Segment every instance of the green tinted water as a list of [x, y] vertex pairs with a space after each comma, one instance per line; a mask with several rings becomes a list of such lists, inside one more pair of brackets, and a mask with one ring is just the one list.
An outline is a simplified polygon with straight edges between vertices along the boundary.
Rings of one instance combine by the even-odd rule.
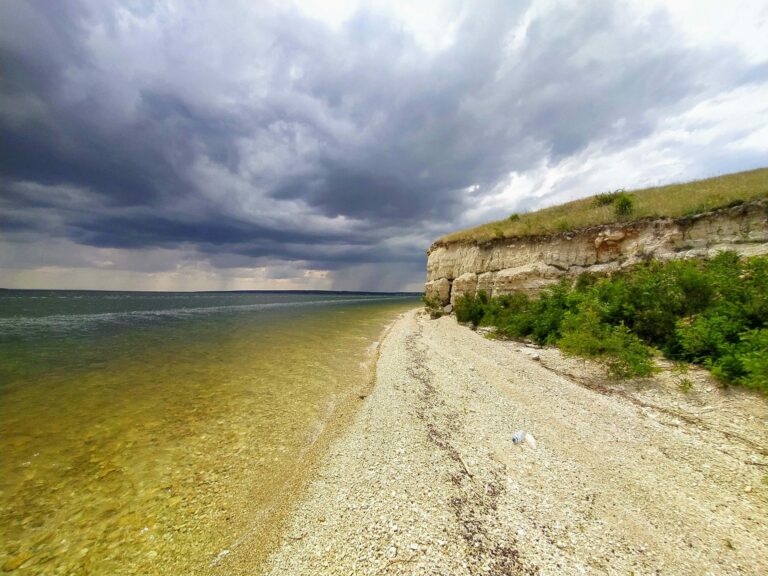
[[6, 567], [22, 574], [202, 574], [246, 536], [257, 539], [268, 511], [330, 418], [335, 407], [365, 379], [371, 344], [397, 313], [415, 305], [414, 298], [375, 299], [273, 294], [115, 296], [110, 303], [104, 294], [15, 292], [0, 294], [0, 547]]

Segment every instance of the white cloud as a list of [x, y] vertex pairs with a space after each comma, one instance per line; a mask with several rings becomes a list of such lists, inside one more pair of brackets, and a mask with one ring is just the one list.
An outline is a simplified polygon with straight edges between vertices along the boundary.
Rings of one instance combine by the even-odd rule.
[[768, 58], [768, 4], [763, 0], [737, 0], [726, 2], [719, 0], [653, 0], [649, 2], [637, 2], [641, 6], [653, 7], [668, 12], [672, 17], [681, 34], [685, 35], [689, 43], [695, 45], [713, 45], [728, 43], [739, 47], [748, 58], [755, 62], [765, 62]]
[[490, 192], [478, 197], [472, 209], [465, 213], [460, 227], [468, 227], [505, 217], [514, 212], [531, 211], [573, 199], [620, 188], [634, 189], [715, 176], [728, 172], [763, 167], [768, 163], [768, 126], [764, 121], [768, 116], [768, 82], [743, 87], [711, 97], [679, 115], [664, 119], [652, 134], [618, 150], [611, 149], [605, 141], [595, 142], [580, 153], [553, 165], [545, 163], [525, 171], [513, 172]]
[[383, 0], [295, 0], [294, 4], [298, 10], [310, 17], [320, 20], [332, 28], [337, 30], [358, 13], [365, 11], [386, 16], [396, 21], [402, 26], [405, 33], [413, 37], [422, 49], [432, 52], [445, 49], [452, 44], [457, 25], [465, 9], [460, 1], [450, 0], [391, 1]]

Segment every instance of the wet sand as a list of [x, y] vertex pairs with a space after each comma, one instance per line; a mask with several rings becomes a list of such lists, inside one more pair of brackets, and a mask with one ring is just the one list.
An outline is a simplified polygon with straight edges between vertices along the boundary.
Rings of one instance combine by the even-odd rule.
[[354, 378], [351, 386], [334, 407], [332, 412], [325, 417], [323, 426], [315, 430], [310, 441], [306, 445], [302, 454], [297, 460], [290, 474], [285, 477], [279, 491], [273, 493], [270, 506], [264, 509], [258, 517], [252, 519], [248, 528], [210, 563], [209, 569], [212, 574], [224, 574], [228, 576], [253, 575], [263, 569], [270, 554], [279, 548], [284, 540], [292, 537], [286, 533], [287, 523], [305, 496], [306, 487], [323, 464], [331, 446], [335, 445], [359, 415], [361, 404], [375, 387], [377, 364], [380, 356], [381, 344], [395, 323], [390, 323], [382, 331], [378, 340], [371, 343], [367, 350], [367, 357], [360, 365], [363, 376]]

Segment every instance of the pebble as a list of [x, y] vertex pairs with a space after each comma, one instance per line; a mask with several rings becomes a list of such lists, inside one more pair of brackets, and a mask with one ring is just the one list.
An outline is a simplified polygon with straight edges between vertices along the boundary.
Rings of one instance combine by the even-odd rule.
[[[498, 567], [494, 554], [500, 543], [520, 549], [521, 573], [535, 566], [540, 574], [585, 574], [610, 568], [617, 573], [654, 573], [663, 566], [685, 566], [692, 573], [704, 573], [718, 555], [716, 550], [665, 547], [664, 542], [678, 517], [664, 496], [671, 488], [707, 508], [720, 497], [713, 492], [706, 497], [690, 485], [671, 484], [665, 468], [657, 476], [655, 468], [692, 447], [702, 447], [702, 456], [691, 461], [699, 470], [732, 469], [716, 447], [681, 426], [678, 435], [657, 435], [652, 410], [643, 419], [623, 397], [609, 397], [596, 402], [581, 387], [543, 373], [532, 379], [533, 366], [526, 360], [540, 351], [513, 352], [508, 343], [486, 341], [447, 318], [437, 322], [408, 318], [395, 326], [384, 344], [376, 385], [361, 420], [340, 439], [342, 459], [326, 459], [323, 470], [338, 470], [339, 487], [319, 485], [302, 504], [309, 510], [294, 517], [292, 526], [302, 526], [320, 510], [329, 511], [328, 524], [301, 542], [278, 551], [266, 575], [323, 573], [329, 576], [382, 573], [388, 564], [413, 561], [415, 565], [388, 566], [391, 573], [490, 574]], [[644, 507], [659, 526], [646, 534], [640, 548], [637, 534], [614, 536], [622, 527], [621, 509]], [[722, 505], [716, 517], [696, 519], [684, 532], [706, 544], [711, 524], [718, 530], [735, 516]], [[753, 543], [753, 552], [740, 558], [742, 573], [756, 573], [766, 546]], [[340, 514], [336, 498], [343, 490], [349, 504], [376, 501], [369, 511]], [[576, 437], [563, 437], [574, 430], [549, 416], [554, 413], [585, 423]], [[444, 454], [424, 432], [433, 428], [436, 440], [460, 452], [462, 463]], [[531, 451], [537, 440], [524, 429], [516, 431], [516, 448], [510, 447], [512, 432], [523, 425], [542, 434], [543, 451]], [[759, 486], [742, 486], [742, 502], [734, 501], [732, 507], [762, 505], [746, 493], [760, 491]], [[546, 364], [582, 367], [580, 362], [560, 359], [556, 350], [546, 350]], [[321, 560], [309, 555], [332, 540], [340, 553]], [[626, 481], [641, 471], [657, 482], [651, 487]], [[469, 372], [477, 358], [485, 358], [477, 371], [455, 379], [457, 365]], [[751, 521], [734, 521], [735, 530], [746, 535]], [[632, 473], [616, 479], [606, 476], [620, 467]], [[620, 441], [606, 449], [599, 441], [610, 435]], [[726, 502], [739, 493], [738, 482], [731, 483]], [[642, 438], [641, 458], [630, 449]], [[653, 404], [667, 405], [670, 400], [656, 395]], [[497, 393], [510, 380], [509, 397]], [[596, 468], [585, 475], [581, 466], [593, 463]], [[608, 493], [603, 503], [594, 499], [603, 489]], [[662, 443], [665, 453], [645, 449]], [[472, 396], [466, 396], [466, 379], [471, 379]], [[489, 499], [487, 485], [498, 487]], [[475, 485], [464, 473], [475, 475]], [[374, 474], [360, 482], [370, 469]]]

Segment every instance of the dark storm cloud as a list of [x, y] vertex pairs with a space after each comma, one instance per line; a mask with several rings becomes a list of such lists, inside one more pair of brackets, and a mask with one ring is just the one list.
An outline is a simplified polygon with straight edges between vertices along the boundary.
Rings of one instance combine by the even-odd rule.
[[[279, 5], [182, 4], [166, 11], [163, 4], [6, 1], [0, 7], [0, 184], [3, 233], [63, 237], [88, 246], [119, 248], [195, 246], [202, 254], [298, 261], [328, 269], [379, 262], [402, 262], [415, 269], [430, 238], [460, 223], [462, 214], [510, 173], [572, 156], [598, 140], [617, 150], [654, 130], [659, 121], [709, 94], [766, 78], [765, 65], [749, 66], [734, 48], [700, 49], [685, 45], [662, 12], [634, 22], [614, 2], [586, 2], [537, 15], [523, 28], [528, 3], [502, 1], [468, 5], [448, 49], [426, 52], [396, 20], [362, 10], [337, 31]], [[405, 235], [414, 238], [409, 248], [390, 242]]]

